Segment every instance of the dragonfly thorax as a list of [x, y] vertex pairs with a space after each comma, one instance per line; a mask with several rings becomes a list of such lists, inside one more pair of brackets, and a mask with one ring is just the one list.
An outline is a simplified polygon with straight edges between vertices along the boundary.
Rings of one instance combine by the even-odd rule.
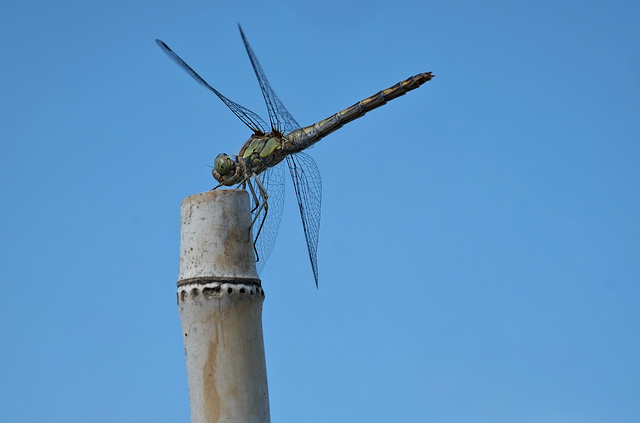
[[212, 174], [217, 181], [222, 185], [231, 186], [242, 182], [251, 178], [252, 176], [260, 174], [268, 168], [274, 166], [282, 161], [287, 155], [283, 148], [283, 141], [282, 134], [274, 131], [272, 134], [255, 134], [245, 143], [240, 152], [234, 160], [228, 155], [224, 153], [219, 154], [215, 159]]
[[286, 155], [283, 149], [283, 141], [282, 134], [276, 131], [269, 134], [255, 134], [248, 140], [242, 148], [239, 154], [248, 169], [253, 173], [258, 174], [270, 167], [274, 166], [282, 161]]

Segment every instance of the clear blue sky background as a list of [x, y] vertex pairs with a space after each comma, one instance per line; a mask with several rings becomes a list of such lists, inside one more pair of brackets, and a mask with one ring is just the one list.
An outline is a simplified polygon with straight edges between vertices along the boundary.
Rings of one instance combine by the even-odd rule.
[[418, 72], [434, 71], [435, 80], [336, 132], [310, 150], [322, 171], [324, 197], [319, 249], [320, 289], [315, 288], [291, 184], [278, 242], [261, 276], [266, 290], [264, 329], [273, 422], [639, 422], [640, 418], [640, 14], [638, 1], [388, 1], [170, 2], [117, 0], [106, 2], [4, 1], [0, 3], [1, 66], [0, 71], [0, 284], [0, 415], [5, 422], [189, 422], [188, 398], [183, 351], [176, 301], [180, 200], [214, 186], [209, 167], [219, 152], [236, 152], [251, 132], [216, 98], [192, 80], [160, 51], [153, 39], [162, 38], [226, 96], [263, 115], [265, 110], [236, 26], [241, 22], [276, 92], [301, 124], [309, 124]]

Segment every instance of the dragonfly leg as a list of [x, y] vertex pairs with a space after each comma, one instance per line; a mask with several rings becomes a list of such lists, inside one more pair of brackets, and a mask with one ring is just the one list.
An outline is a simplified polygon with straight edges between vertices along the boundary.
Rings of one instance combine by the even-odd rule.
[[[246, 181], [242, 183], [242, 188], [246, 190], [246, 188], [247, 184], [251, 193], [255, 206], [251, 209], [251, 213], [254, 214], [254, 213], [259, 207], [262, 208], [262, 204], [259, 200], [251, 183], [249, 181], [248, 185], [247, 182]], [[252, 222], [252, 227], [255, 220], [255, 216]], [[255, 215], [257, 217], [259, 214], [259, 210]]]
[[254, 211], [257, 209], [255, 213], [254, 218], [252, 222], [252, 227], [254, 226], [256, 221], [264, 208], [264, 217], [263, 217], [257, 232], [254, 238], [254, 250], [256, 254], [256, 261], [260, 261], [256, 247], [256, 243], [264, 225], [268, 212], [268, 194], [265, 188], [258, 177], [254, 172], [253, 176], [259, 191], [262, 198], [262, 202], [258, 205], [258, 199], [252, 186], [251, 183], [248, 184], [250, 188], [255, 201], [257, 205]]
[[265, 217], [262, 222], [260, 226], [259, 230], [255, 237], [257, 239], [264, 223], [265, 218], [266, 219], [266, 215], [268, 212], [268, 196], [267, 192], [265, 188], [256, 174], [253, 174], [253, 177], [256, 182], [259, 191], [262, 198], [262, 202], [259, 202], [258, 198], [251, 184], [248, 184], [251, 190], [253, 197], [256, 202], [256, 207], [252, 210], [252, 214], [255, 210], [256, 212], [254, 218], [252, 222], [252, 226], [254, 225], [263, 208], [265, 212]]

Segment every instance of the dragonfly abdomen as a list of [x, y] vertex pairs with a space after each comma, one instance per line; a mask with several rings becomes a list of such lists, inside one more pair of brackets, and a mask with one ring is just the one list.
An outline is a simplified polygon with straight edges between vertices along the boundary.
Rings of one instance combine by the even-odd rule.
[[365, 115], [368, 112], [384, 105], [389, 101], [401, 96], [412, 90], [417, 88], [435, 76], [430, 72], [419, 74], [400, 82], [365, 99], [327, 118], [312, 125], [293, 131], [285, 137], [285, 149], [290, 152], [295, 152], [309, 147], [317, 142], [324, 137], [337, 130], [346, 124]]

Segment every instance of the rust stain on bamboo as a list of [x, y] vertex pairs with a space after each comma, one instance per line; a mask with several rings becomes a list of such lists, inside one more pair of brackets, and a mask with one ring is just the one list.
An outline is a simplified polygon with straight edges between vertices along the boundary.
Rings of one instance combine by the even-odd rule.
[[[216, 383], [218, 346], [219, 334], [217, 329], [213, 331], [215, 338], [208, 344], [207, 353], [207, 358], [203, 370], [203, 412], [206, 423], [219, 423], [222, 412], [223, 402]], [[212, 323], [218, 328], [217, 321]]]

